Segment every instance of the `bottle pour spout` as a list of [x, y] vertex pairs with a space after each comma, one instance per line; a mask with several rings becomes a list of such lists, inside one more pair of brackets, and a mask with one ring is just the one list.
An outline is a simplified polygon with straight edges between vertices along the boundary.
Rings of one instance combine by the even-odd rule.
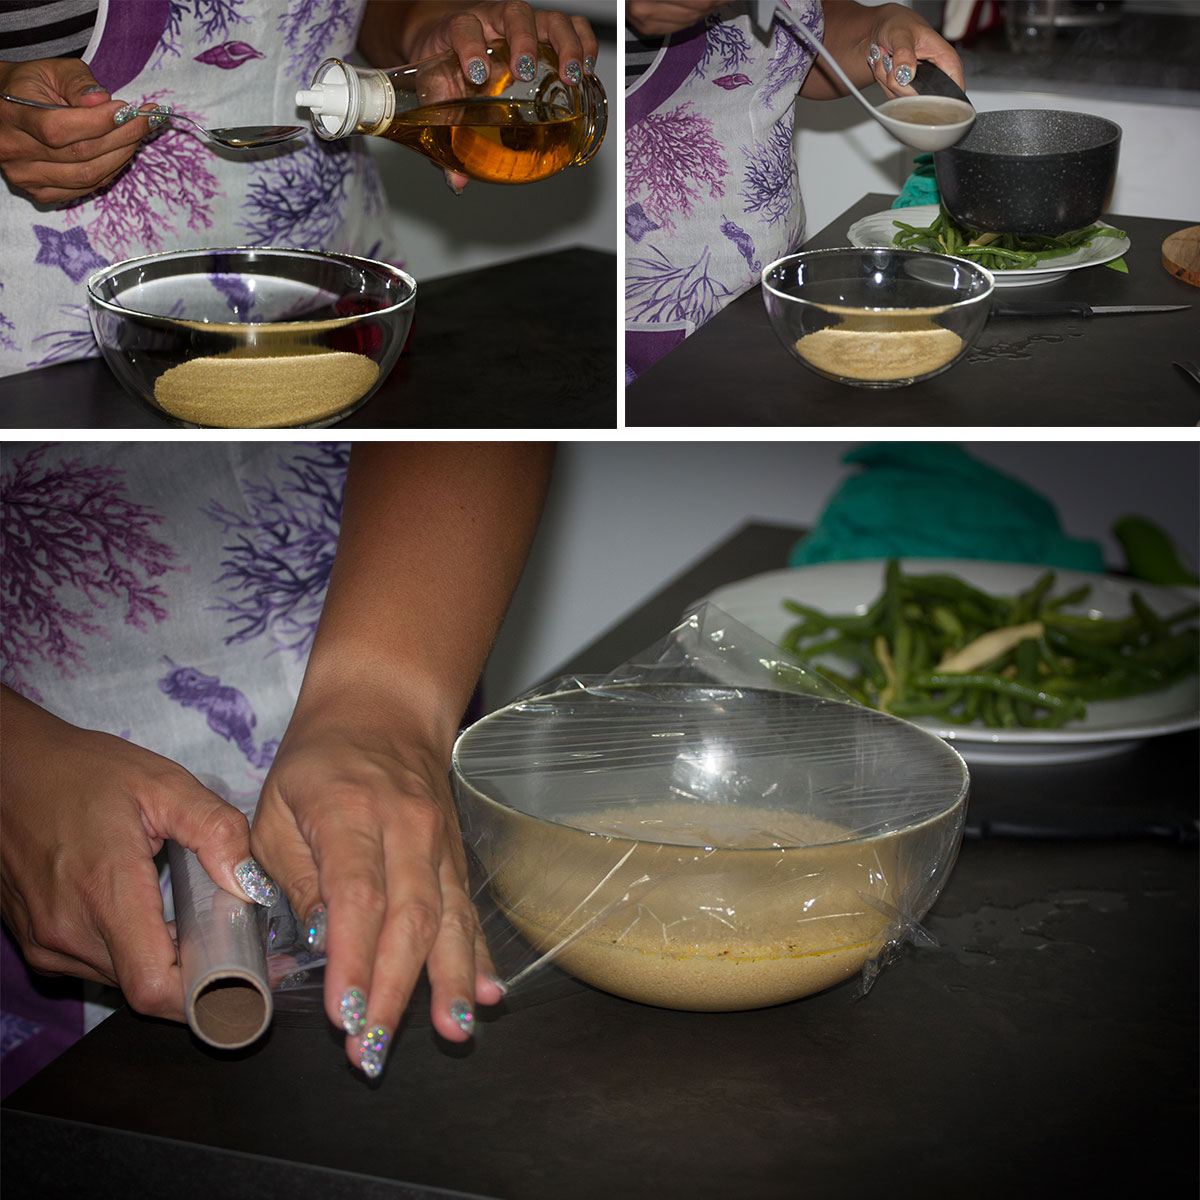
[[344, 87], [339, 88], [323, 85], [318, 85], [310, 90], [301, 90], [296, 93], [296, 103], [298, 107], [313, 109], [324, 116], [343, 113], [348, 106], [348, 89]]
[[390, 90], [383, 72], [350, 67], [338, 60], [327, 60], [319, 66], [309, 88], [296, 92], [296, 106], [309, 109], [313, 129], [321, 137], [328, 140], [344, 137], [350, 134], [372, 132], [386, 119], [390, 119], [392, 107], [388, 100]]

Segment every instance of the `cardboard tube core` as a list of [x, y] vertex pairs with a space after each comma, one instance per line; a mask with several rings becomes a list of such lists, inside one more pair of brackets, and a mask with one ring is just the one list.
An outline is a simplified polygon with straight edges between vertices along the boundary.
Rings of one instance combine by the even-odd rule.
[[247, 1047], [266, 1031], [273, 1015], [273, 1001], [267, 979], [266, 954], [266, 909], [221, 890], [207, 874], [194, 853], [170, 841], [167, 848], [172, 878], [179, 960], [182, 973], [188, 1025], [199, 1039], [218, 1049], [229, 1050]]
[[223, 1049], [238, 1049], [250, 1045], [265, 1032], [271, 1020], [272, 1004], [270, 995], [260, 980], [247, 975], [228, 974], [213, 977], [207, 980], [189, 996], [188, 1023], [198, 1037], [212, 1046]]

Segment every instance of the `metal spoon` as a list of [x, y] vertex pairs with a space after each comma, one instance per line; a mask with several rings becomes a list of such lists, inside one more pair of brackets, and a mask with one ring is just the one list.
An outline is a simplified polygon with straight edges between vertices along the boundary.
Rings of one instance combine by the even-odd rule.
[[[878, 123], [901, 142], [915, 149], [926, 151], [945, 149], [962, 139], [970, 129], [976, 115], [972, 105], [966, 101], [937, 96], [904, 96], [891, 99], [878, 107], [872, 104], [851, 81], [840, 65], [817, 38], [800, 22], [791, 26], [826, 63], [849, 91]], [[953, 120], [949, 123], [930, 123], [920, 120], [921, 116], [931, 111], [931, 107]], [[904, 119], [907, 111], [914, 119]]]
[[[250, 149], [278, 144], [303, 136], [307, 131], [305, 127], [276, 125], [264, 126], [226, 127], [214, 129], [206, 128], [190, 118], [174, 112], [167, 106], [158, 106], [141, 114], [148, 117], [155, 116], [186, 122], [194, 127], [208, 139], [222, 146], [236, 150]], [[65, 109], [73, 106], [47, 103], [0, 93], [0, 99], [31, 107], [46, 109]]]

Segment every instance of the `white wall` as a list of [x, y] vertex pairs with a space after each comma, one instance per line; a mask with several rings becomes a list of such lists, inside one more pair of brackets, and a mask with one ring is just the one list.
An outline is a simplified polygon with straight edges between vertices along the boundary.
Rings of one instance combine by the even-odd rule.
[[[616, 200], [622, 158], [617, 111], [620, 95], [617, 48], [613, 33], [617, 0], [577, 0], [573, 3], [541, 1], [541, 5], [587, 16], [602, 39], [595, 72], [609, 96], [609, 125], [605, 142], [591, 162], [535, 184], [514, 187], [471, 182], [458, 197], [446, 186], [442, 170], [416, 153], [379, 138], [366, 138], [382, 174], [406, 268], [418, 281], [568, 247], [583, 246], [615, 253], [617, 241]], [[600, 18], [609, 13], [607, 28]], [[570, 281], [561, 281], [569, 294]]]
[[[814, 523], [838, 483], [850, 473], [840, 460], [856, 442], [798, 443], [630, 442], [574, 442], [561, 447], [545, 516], [512, 609], [514, 617], [500, 633], [484, 680], [487, 703], [498, 704], [553, 672], [561, 663], [748, 520], [804, 525]], [[1131, 511], [1150, 516], [1166, 528], [1194, 567], [1200, 559], [1200, 449], [1194, 444], [1138, 443], [985, 442], [963, 444], [975, 456], [1038, 489], [1055, 504], [1067, 534], [1100, 541], [1109, 566], [1122, 566], [1121, 552], [1110, 532], [1113, 520]]]

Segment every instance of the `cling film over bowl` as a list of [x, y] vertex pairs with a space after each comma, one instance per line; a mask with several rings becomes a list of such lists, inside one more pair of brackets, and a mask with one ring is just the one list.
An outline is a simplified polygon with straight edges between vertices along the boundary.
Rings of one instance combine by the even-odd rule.
[[857, 976], [868, 988], [880, 966], [907, 941], [924, 939], [920, 922], [945, 883], [960, 844], [968, 783], [964, 762], [946, 742], [902, 720], [865, 708], [709, 603], [694, 607], [660, 644], [605, 676], [563, 678], [531, 692], [466, 729], [454, 749], [453, 774], [465, 840], [481, 876], [479, 906], [493, 959], [514, 1001], [553, 967], [620, 997], [670, 1008], [713, 1011], [755, 1008], [798, 999]]

